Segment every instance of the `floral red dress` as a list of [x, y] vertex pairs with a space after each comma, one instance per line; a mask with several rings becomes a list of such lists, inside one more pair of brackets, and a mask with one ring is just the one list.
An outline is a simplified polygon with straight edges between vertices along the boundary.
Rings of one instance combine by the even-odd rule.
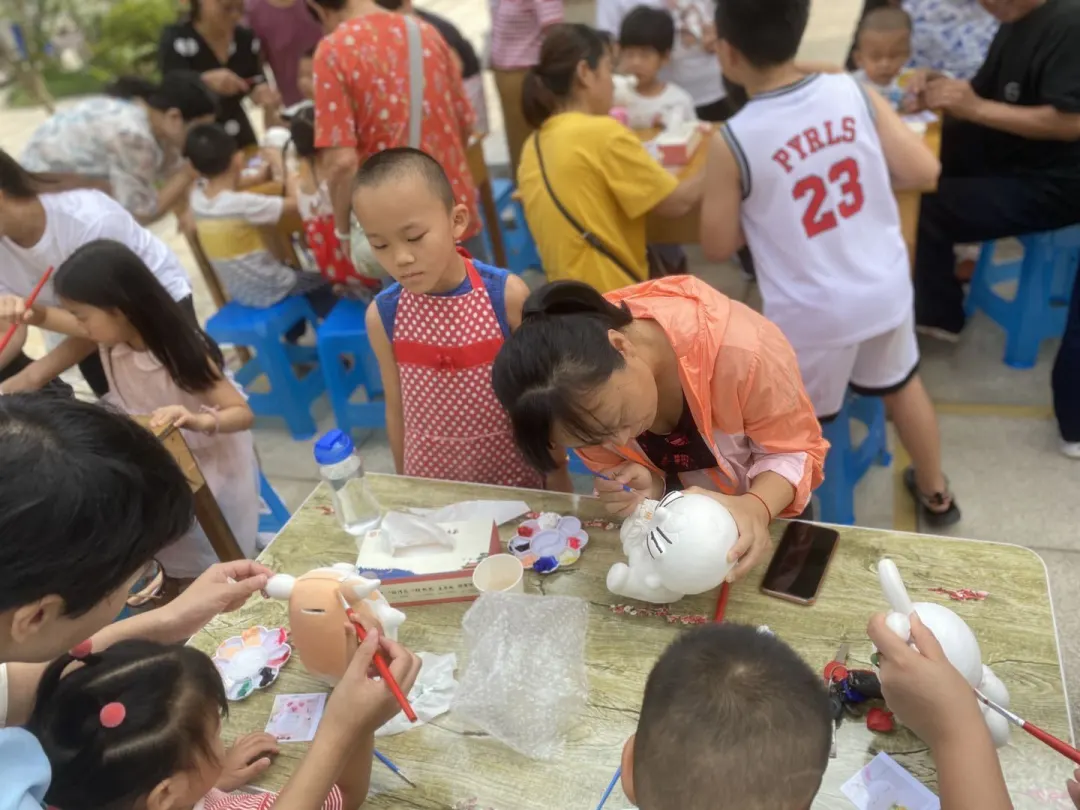
[[[355, 147], [361, 163], [369, 156], [384, 149], [408, 145], [409, 115], [409, 61], [406, 28], [403, 15], [379, 10], [347, 21], [320, 42], [313, 61], [317, 148]], [[467, 240], [481, 231], [476, 191], [468, 167], [464, 140], [473, 130], [475, 116], [460, 75], [446, 42], [432, 25], [417, 19], [424, 51], [424, 89], [421, 149], [436, 159], [447, 173], [457, 200], [469, 208], [471, 223], [462, 240]]]
[[517, 487], [544, 488], [544, 477], [525, 462], [515, 444], [509, 418], [494, 394], [491, 380], [493, 362], [504, 341], [503, 330], [488, 292], [471, 259], [465, 261], [470, 290], [457, 296], [418, 295], [401, 290], [391, 337], [400, 376], [404, 424], [404, 475]]

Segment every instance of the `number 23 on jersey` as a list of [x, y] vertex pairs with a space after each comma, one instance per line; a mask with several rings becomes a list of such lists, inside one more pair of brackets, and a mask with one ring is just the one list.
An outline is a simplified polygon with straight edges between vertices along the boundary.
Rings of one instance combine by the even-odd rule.
[[[806, 200], [806, 206], [802, 219], [803, 227], [809, 239], [836, 228], [840, 219], [851, 219], [862, 209], [865, 199], [860, 179], [859, 165], [854, 158], [849, 157], [836, 162], [829, 168], [827, 176], [809, 175], [799, 180], [792, 188], [793, 198], [798, 201]], [[834, 206], [827, 207], [830, 189], [835, 189], [839, 194], [839, 199]]]

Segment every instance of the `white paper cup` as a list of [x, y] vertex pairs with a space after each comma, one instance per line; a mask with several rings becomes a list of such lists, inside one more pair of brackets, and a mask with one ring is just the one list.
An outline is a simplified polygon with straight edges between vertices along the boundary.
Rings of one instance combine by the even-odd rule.
[[482, 593], [487, 592], [503, 592], [524, 593], [523, 565], [519, 559], [509, 554], [497, 554], [488, 557], [481, 561], [474, 570], [472, 580], [474, 587]]

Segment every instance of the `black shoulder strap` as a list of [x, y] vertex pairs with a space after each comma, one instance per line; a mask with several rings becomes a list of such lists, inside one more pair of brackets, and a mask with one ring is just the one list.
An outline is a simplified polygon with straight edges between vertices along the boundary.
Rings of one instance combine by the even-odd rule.
[[540, 133], [538, 129], [533, 135], [534, 145], [542, 178], [549, 196], [557, 209], [568, 222], [591, 247], [611, 261], [630, 278], [633, 283], [644, 281], [639, 274], [627, 266], [600, 238], [583, 227], [580, 223], [566, 208], [555, 194], [547, 175], [540, 147]]

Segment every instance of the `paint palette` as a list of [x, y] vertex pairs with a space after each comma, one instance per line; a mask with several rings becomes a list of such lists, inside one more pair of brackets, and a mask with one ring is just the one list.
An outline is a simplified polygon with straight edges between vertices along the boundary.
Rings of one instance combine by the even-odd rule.
[[246, 629], [240, 636], [231, 637], [219, 645], [212, 659], [222, 678], [227, 698], [232, 701], [242, 700], [258, 689], [264, 688], [276, 681], [281, 669], [290, 658], [292, 650], [287, 642], [288, 634], [284, 628], [268, 629], [260, 625]]
[[564, 517], [545, 512], [537, 518], [524, 521], [518, 528], [517, 532], [508, 542], [508, 551], [520, 560], [524, 566], [542, 574], [550, 574], [562, 567], [576, 563], [589, 540], [588, 533], [584, 531], [580, 520], [572, 515]]

